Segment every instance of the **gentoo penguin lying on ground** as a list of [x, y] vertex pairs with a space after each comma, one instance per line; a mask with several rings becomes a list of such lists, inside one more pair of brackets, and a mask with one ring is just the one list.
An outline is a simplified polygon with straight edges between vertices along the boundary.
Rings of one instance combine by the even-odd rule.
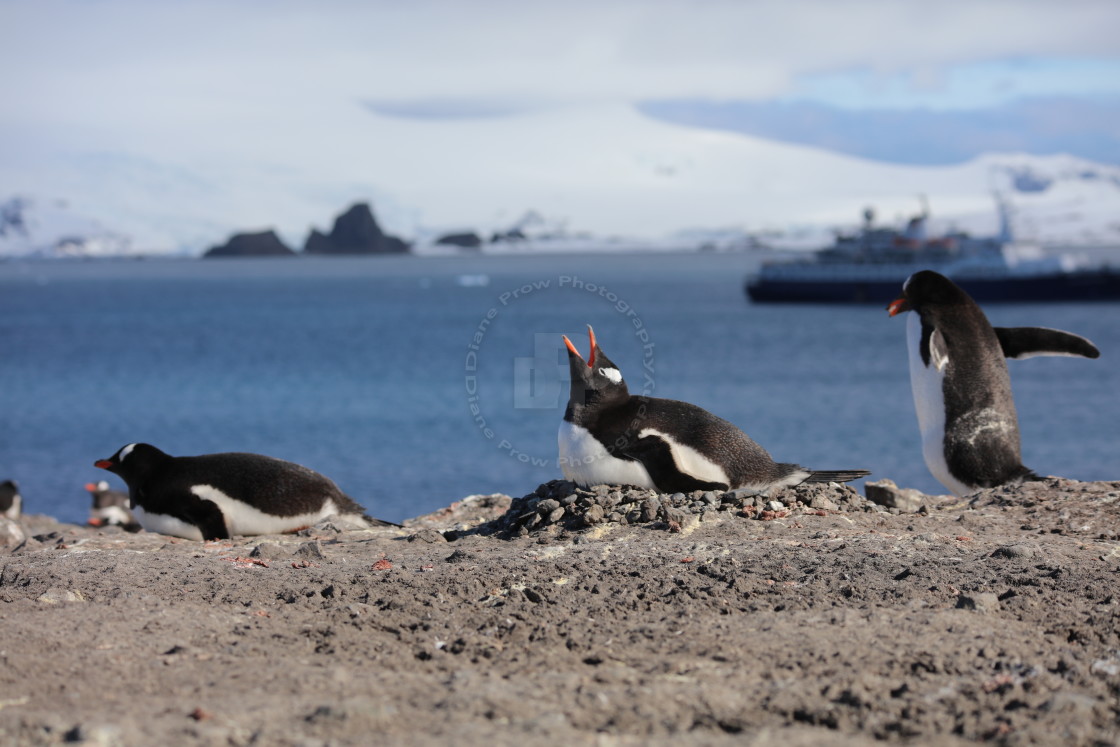
[[1021, 463], [1019, 429], [1005, 357], [1021, 359], [1043, 354], [1097, 358], [1100, 351], [1087, 339], [1065, 332], [1044, 328], [993, 328], [976, 302], [948, 278], [929, 270], [913, 274], [903, 285], [902, 294], [887, 307], [891, 316], [912, 310], [907, 325], [911, 385], [921, 434], [924, 460], [933, 476], [959, 497], [979, 489], [1038, 477]]
[[141, 528], [134, 518], [129, 510], [129, 499], [127, 494], [119, 491], [111, 490], [108, 481], [100, 481], [96, 483], [90, 482], [85, 485], [85, 489], [90, 492], [92, 500], [90, 515], [86, 525], [97, 527], [116, 525], [124, 528], [129, 531], [137, 531]]
[[22, 507], [22, 498], [18, 490], [18, 486], [16, 482], [12, 480], [5, 480], [0, 483], [0, 516], [15, 520], [20, 518]]
[[314, 524], [331, 514], [351, 514], [361, 516], [372, 524], [398, 526], [390, 523], [364, 516], [364, 509], [347, 496], [329, 479], [303, 466], [263, 455], [244, 453], [225, 453], [186, 457], [173, 457], [148, 444], [136, 443], [124, 446], [110, 458], [95, 462], [94, 466], [116, 473], [128, 484], [133, 514], [145, 530], [196, 540], [226, 539], [233, 535], [252, 535], [291, 532]]
[[620, 372], [599, 347], [589, 325], [590, 351], [586, 363], [565, 335], [571, 373], [570, 399], [558, 434], [560, 465], [566, 478], [582, 486], [601, 484], [638, 486], [666, 493], [747, 488], [764, 493], [804, 482], [846, 482], [869, 474], [867, 470], [815, 471], [794, 464], [774, 462], [770, 455], [736, 426], [696, 406], [684, 402], [640, 396], [631, 396]]

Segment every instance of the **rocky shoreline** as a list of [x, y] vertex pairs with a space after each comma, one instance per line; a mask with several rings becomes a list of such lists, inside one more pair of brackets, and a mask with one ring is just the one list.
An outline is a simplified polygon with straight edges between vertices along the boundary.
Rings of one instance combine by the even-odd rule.
[[0, 742], [14, 744], [246, 744], [306, 745], [478, 743], [507, 744], [869, 744], [883, 740], [943, 744], [1114, 744], [1120, 737], [1120, 483], [1050, 479], [990, 490], [960, 500], [892, 492], [882, 507], [844, 485], [805, 487], [766, 497], [735, 493], [657, 495], [618, 486], [585, 490], [557, 480], [524, 497], [475, 496], [397, 528], [356, 529], [327, 522], [296, 534], [207, 543], [64, 524], [28, 515], [0, 543]]

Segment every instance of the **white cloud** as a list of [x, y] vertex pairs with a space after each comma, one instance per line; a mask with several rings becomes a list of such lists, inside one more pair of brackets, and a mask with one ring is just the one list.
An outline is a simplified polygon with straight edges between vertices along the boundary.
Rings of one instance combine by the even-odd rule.
[[[1120, 4], [1113, 2], [972, 1], [904, 2], [898, 0], [666, 1], [399, 0], [299, 2], [80, 0], [0, 1], [0, 63], [7, 72], [0, 104], [0, 183], [89, 206], [91, 212], [157, 228], [168, 241], [196, 246], [224, 239], [226, 230], [277, 224], [293, 238], [355, 198], [370, 198], [401, 227], [504, 219], [499, 210], [564, 210], [591, 229], [646, 232], [664, 227], [642, 217], [649, 205], [678, 206], [691, 191], [666, 188], [687, 182], [688, 164], [671, 163], [674, 179], [651, 179], [634, 164], [645, 155], [608, 150], [653, 133], [639, 118], [616, 114], [631, 102], [655, 98], [768, 98], [806, 90], [805, 80], [880, 79], [889, 93], [899, 81], [944, 83], [947, 97], [959, 83], [954, 72], [969, 63], [1025, 58], [1118, 58], [1113, 30], [1120, 27]], [[677, 131], [661, 128], [646, 150], [651, 163], [672, 156]], [[371, 107], [425, 114], [429, 119], [385, 121]], [[497, 114], [519, 111], [519, 117], [471, 117], [434, 122], [431, 115]], [[554, 106], [555, 123], [542, 123], [524, 112]], [[638, 199], [642, 193], [666, 198], [664, 205]], [[683, 140], [703, 152], [704, 135]], [[717, 184], [750, 177], [719, 173]], [[606, 118], [571, 114], [594, 108]], [[656, 217], [667, 222], [673, 211], [666, 206]], [[696, 222], [717, 217], [699, 210]], [[633, 205], [609, 205], [633, 197]]]
[[681, 97], [746, 98], [775, 96], [789, 90], [798, 75], [858, 69], [882, 73], [912, 72], [921, 80], [934, 80], [946, 66], [992, 59], [1047, 56], [1116, 57], [1115, 29], [1120, 27], [1120, 6], [1112, 2], [901, 2], [894, 0], [759, 2], [510, 2], [490, 0], [481, 2], [151, 3], [117, 0], [96, 3], [48, 1], [0, 4], [0, 57], [8, 70], [20, 70], [3, 107], [57, 116], [79, 112], [110, 121], [114, 112], [147, 118], [207, 116], [212, 108], [295, 107], [334, 97], [415, 101], [427, 98], [550, 101], [596, 100], [609, 101]]

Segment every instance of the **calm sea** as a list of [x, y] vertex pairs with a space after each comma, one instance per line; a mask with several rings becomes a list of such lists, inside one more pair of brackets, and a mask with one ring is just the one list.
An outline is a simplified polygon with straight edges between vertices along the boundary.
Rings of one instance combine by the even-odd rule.
[[[922, 463], [905, 353], [905, 323], [877, 307], [779, 306], [750, 305], [742, 284], [755, 259], [741, 254], [586, 257], [342, 258], [203, 261], [165, 260], [66, 263], [0, 263], [0, 397], [5, 424], [0, 439], [0, 477], [19, 481], [28, 511], [83, 522], [88, 512], [87, 481], [114, 477], [91, 466], [128, 442], [147, 441], [174, 455], [247, 450], [296, 461], [324, 473], [376, 515], [394, 521], [430, 511], [470, 494], [497, 492], [521, 495], [558, 474], [555, 433], [567, 398], [567, 365], [560, 334], [568, 334], [586, 355], [586, 324], [593, 324], [603, 350], [620, 366], [632, 390], [696, 403], [741, 426], [778, 459], [821, 469], [866, 468], [906, 486], [941, 493]], [[1024, 442], [1024, 462], [1040, 472], [1088, 480], [1120, 478], [1120, 323], [1118, 304], [1042, 304], [990, 307], [993, 324], [1054, 326], [1086, 335], [1104, 351], [1101, 359], [1037, 358], [1011, 364]]]

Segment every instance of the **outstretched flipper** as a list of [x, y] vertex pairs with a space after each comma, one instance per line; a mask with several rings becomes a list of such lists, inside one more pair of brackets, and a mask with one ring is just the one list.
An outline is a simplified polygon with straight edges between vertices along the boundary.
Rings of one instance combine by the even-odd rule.
[[1006, 358], [1019, 360], [1037, 356], [1058, 356], [1081, 357], [1093, 359], [1100, 357], [1099, 350], [1086, 338], [1059, 330], [1036, 327], [1021, 327], [1013, 328], [993, 327]]

